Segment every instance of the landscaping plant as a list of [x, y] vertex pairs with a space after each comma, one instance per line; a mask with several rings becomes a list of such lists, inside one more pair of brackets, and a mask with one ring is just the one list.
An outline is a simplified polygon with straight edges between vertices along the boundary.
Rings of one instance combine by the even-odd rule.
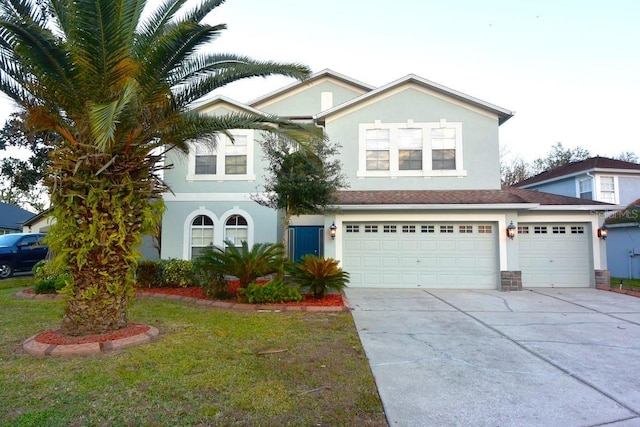
[[301, 261], [290, 268], [290, 273], [296, 282], [303, 287], [309, 287], [310, 292], [318, 299], [324, 297], [327, 289], [331, 289], [340, 291], [345, 287], [349, 280], [349, 274], [341, 269], [338, 265], [338, 261], [332, 258], [318, 257], [314, 255], [306, 255], [301, 258]]
[[264, 284], [250, 283], [246, 289], [239, 289], [240, 293], [248, 300], [246, 301], [253, 304], [266, 303], [279, 303], [291, 301], [295, 301], [298, 302], [304, 299], [300, 292], [299, 287], [295, 286], [287, 286], [284, 282], [282, 278], [277, 278]]
[[226, 248], [213, 247], [205, 250], [194, 262], [197, 274], [215, 278], [222, 276], [232, 276], [238, 279], [241, 288], [246, 288], [250, 283], [255, 282], [257, 278], [282, 271], [286, 258], [284, 257], [282, 245], [278, 244], [258, 243], [249, 248], [248, 243], [245, 241], [237, 248], [232, 241], [225, 240]]
[[126, 327], [129, 302], [133, 294], [138, 247], [144, 234], [156, 232], [163, 210], [162, 194], [168, 190], [157, 172], [172, 165], [162, 163], [167, 150], [189, 153], [192, 140], [215, 148], [217, 134], [229, 134], [229, 129], [253, 129], [288, 135], [296, 140], [308, 139], [312, 128], [274, 117], [244, 112], [219, 116], [201, 115], [189, 109], [192, 104], [215, 89], [245, 78], [279, 75], [303, 79], [311, 73], [307, 67], [297, 64], [258, 61], [243, 56], [213, 53], [209, 44], [227, 27], [208, 23], [211, 14], [223, 1], [188, 2], [184, 0], [153, 2], [144, 0], [82, 1], [36, 0], [9, 0], [0, 2], [0, 90], [16, 103], [27, 128], [42, 132], [53, 132], [61, 137], [53, 145], [47, 183], [56, 223], [50, 229], [47, 239], [58, 266], [68, 266], [71, 279], [65, 290], [67, 297], [62, 323], [62, 333], [77, 336], [105, 333]]

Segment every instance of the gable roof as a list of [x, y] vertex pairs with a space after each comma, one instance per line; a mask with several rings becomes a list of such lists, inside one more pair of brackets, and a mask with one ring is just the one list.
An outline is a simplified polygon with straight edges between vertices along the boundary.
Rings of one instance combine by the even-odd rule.
[[375, 87], [329, 69], [325, 69], [313, 74], [307, 79], [303, 81], [298, 81], [248, 102], [248, 105], [255, 106], [266, 102], [272, 99], [280, 96], [287, 92], [291, 91], [308, 84], [328, 77], [346, 83], [346, 84], [367, 92], [368, 92], [376, 88]]
[[530, 190], [525, 190], [512, 187], [508, 187], [498, 190], [414, 190], [392, 191], [338, 191], [336, 204], [342, 208], [350, 209], [378, 206], [395, 206], [402, 208], [419, 206], [424, 208], [431, 207], [436, 209], [451, 208], [517, 208], [532, 209], [545, 207], [549, 209], [590, 210], [611, 210], [615, 205], [584, 199], [570, 197]]
[[619, 224], [630, 224], [640, 225], [640, 199], [637, 199], [628, 205], [623, 209], [617, 211], [607, 217], [604, 222], [608, 225]]
[[471, 96], [420, 77], [414, 74], [410, 74], [402, 78], [364, 94], [349, 101], [322, 112], [313, 117], [317, 120], [321, 120], [331, 115], [344, 110], [386, 92], [401, 86], [413, 83], [442, 94], [451, 97], [492, 113], [499, 117], [499, 124], [504, 123], [516, 113]]
[[34, 213], [23, 209], [15, 205], [0, 202], [0, 229], [7, 229], [21, 231], [22, 229], [22, 223], [35, 215]]
[[640, 164], [603, 157], [597, 156], [580, 161], [574, 162], [546, 171], [515, 184], [515, 186], [525, 188], [531, 185], [554, 180], [584, 173], [604, 170], [611, 171], [636, 171], [640, 174]]
[[222, 95], [217, 95], [207, 99], [202, 99], [198, 101], [191, 105], [191, 109], [196, 110], [200, 110], [211, 107], [217, 104], [226, 104], [233, 107], [243, 110], [256, 115], [266, 116], [267, 114], [248, 105], [232, 99]]

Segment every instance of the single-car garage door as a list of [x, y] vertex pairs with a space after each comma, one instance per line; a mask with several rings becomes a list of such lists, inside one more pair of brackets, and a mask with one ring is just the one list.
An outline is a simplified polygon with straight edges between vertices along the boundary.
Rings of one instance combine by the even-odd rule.
[[588, 230], [587, 225], [557, 223], [549, 224], [525, 224], [521, 223], [518, 228], [517, 238], [519, 242], [520, 267], [522, 272], [522, 287], [589, 287], [591, 283], [591, 276], [593, 272]]
[[349, 286], [358, 287], [450, 288], [469, 289], [496, 289], [498, 285], [499, 270], [497, 229], [494, 223], [350, 223], [345, 222], [343, 226], [343, 269], [351, 274]]

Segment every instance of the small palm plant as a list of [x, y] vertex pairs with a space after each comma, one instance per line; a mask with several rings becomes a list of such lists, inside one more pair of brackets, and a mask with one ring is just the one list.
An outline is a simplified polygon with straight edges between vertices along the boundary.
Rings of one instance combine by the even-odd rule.
[[290, 272], [291, 276], [303, 287], [308, 287], [316, 299], [323, 298], [327, 289], [331, 289], [340, 291], [345, 287], [349, 280], [349, 274], [341, 269], [338, 265], [338, 261], [332, 258], [318, 257], [314, 255], [304, 255], [300, 262], [291, 267]]
[[226, 248], [214, 247], [206, 251], [193, 261], [197, 270], [209, 277], [234, 276], [238, 278], [240, 288], [246, 288], [250, 283], [255, 282], [257, 278], [281, 271], [285, 260], [282, 245], [278, 244], [260, 243], [254, 244], [250, 249], [247, 242], [243, 241], [241, 247], [236, 247], [231, 241], [225, 240]]

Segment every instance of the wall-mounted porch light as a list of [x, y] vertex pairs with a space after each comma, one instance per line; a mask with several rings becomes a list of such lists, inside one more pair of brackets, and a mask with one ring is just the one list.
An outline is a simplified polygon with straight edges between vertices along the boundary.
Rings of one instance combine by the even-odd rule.
[[597, 237], [603, 240], [604, 240], [607, 238], [608, 232], [608, 227], [604, 224], [599, 228], [597, 230]]
[[512, 220], [508, 226], [507, 226], [506, 230], [506, 234], [509, 239], [513, 240], [516, 234], [517, 229], [515, 225], [514, 225]]
[[329, 228], [329, 233], [332, 240], [335, 239], [337, 231], [337, 227], [335, 224], [335, 222], [333, 222], [331, 226]]

